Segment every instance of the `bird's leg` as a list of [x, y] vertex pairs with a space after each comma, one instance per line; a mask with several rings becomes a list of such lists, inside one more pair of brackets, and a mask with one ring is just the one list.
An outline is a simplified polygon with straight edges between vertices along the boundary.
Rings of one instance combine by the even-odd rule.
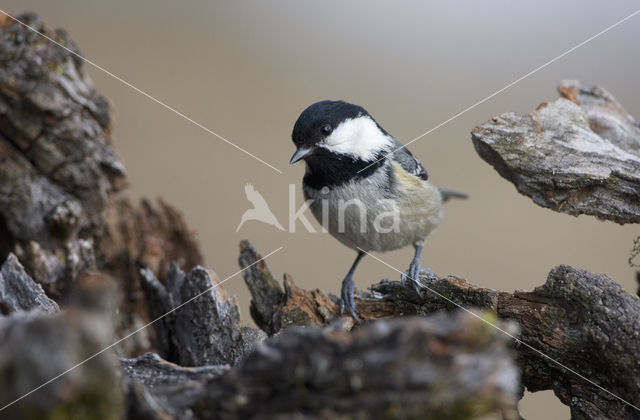
[[354, 272], [359, 262], [365, 254], [363, 251], [359, 251], [357, 256], [349, 271], [344, 279], [342, 283], [341, 292], [340, 313], [344, 314], [346, 308], [357, 323], [361, 320], [358, 317], [354, 301], [354, 293], [355, 285], [353, 279]]
[[431, 270], [427, 268], [421, 270], [420, 263], [420, 256], [425, 243], [421, 242], [418, 242], [414, 244], [415, 252], [414, 257], [411, 262], [408, 270], [401, 274], [401, 279], [402, 283], [406, 285], [411, 285], [418, 294], [422, 294], [420, 292], [421, 287], [420, 284], [420, 279], [419, 277], [422, 272], [430, 276], [436, 276], [436, 274]]

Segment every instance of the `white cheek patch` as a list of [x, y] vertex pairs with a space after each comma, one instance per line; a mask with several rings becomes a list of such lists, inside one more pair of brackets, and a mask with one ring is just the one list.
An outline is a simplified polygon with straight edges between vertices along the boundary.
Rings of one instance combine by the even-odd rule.
[[350, 156], [367, 161], [374, 160], [379, 152], [385, 150], [389, 150], [392, 144], [391, 138], [380, 130], [375, 122], [368, 116], [360, 117], [343, 121], [319, 146], [336, 153]]

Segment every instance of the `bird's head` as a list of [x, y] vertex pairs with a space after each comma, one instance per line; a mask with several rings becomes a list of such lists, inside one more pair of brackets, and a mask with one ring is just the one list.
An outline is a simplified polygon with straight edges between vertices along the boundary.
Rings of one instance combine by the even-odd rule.
[[345, 157], [366, 162], [375, 161], [380, 153], [392, 149], [393, 139], [377, 123], [365, 109], [359, 106], [342, 101], [335, 101], [325, 100], [313, 104], [304, 110], [295, 123], [292, 135], [292, 139], [297, 149], [291, 159], [290, 163], [294, 163], [304, 159], [308, 161], [321, 156], [330, 155], [339, 158]]

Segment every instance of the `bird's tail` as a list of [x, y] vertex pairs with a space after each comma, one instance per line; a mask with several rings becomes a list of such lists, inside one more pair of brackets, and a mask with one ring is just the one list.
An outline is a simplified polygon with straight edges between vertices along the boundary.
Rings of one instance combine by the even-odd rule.
[[442, 197], [443, 202], [445, 202], [452, 198], [466, 199], [469, 197], [468, 194], [461, 192], [445, 188], [439, 187], [438, 188]]

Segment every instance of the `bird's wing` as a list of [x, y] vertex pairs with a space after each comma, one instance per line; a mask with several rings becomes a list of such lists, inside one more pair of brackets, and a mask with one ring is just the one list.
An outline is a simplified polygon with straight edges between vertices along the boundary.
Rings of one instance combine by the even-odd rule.
[[393, 148], [394, 151], [391, 156], [394, 161], [398, 162], [405, 171], [423, 180], [428, 180], [428, 175], [427, 171], [418, 159], [400, 142], [394, 139]]
[[[419, 160], [401, 143], [394, 139], [393, 147], [395, 151], [392, 155], [392, 159], [399, 163], [405, 171], [421, 179], [426, 180], [428, 179], [428, 174], [426, 170]], [[437, 187], [442, 196], [443, 202], [445, 202], [452, 198], [466, 199], [469, 196], [465, 193], [445, 188]]]

